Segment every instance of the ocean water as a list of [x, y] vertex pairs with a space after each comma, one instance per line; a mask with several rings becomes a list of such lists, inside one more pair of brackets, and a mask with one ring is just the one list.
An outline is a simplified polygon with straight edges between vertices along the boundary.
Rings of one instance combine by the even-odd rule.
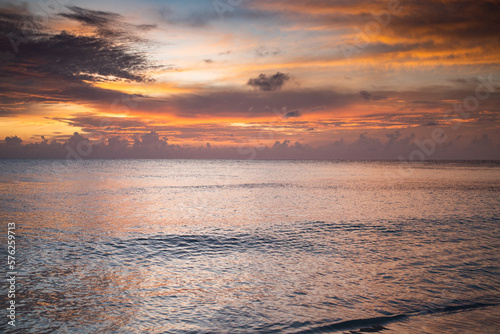
[[356, 333], [381, 330], [385, 333], [500, 333], [500, 163], [456, 162], [428, 162], [408, 166], [392, 162], [144, 160], [48, 161], [0, 160], [1, 269], [7, 273], [7, 223], [16, 223], [16, 328], [7, 324], [8, 284], [3, 280], [1, 295], [0, 331], [26, 333]]

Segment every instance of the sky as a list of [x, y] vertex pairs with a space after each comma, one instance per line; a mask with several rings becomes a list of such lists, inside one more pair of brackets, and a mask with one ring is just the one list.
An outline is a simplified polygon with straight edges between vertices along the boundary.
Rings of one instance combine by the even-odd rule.
[[42, 157], [73, 143], [75, 156], [134, 157], [294, 158], [431, 160], [436, 159], [500, 159], [500, 1], [320, 0], [110, 1], [59, 0], [14, 2], [0, 1], [0, 157], [9, 157], [28, 148]]

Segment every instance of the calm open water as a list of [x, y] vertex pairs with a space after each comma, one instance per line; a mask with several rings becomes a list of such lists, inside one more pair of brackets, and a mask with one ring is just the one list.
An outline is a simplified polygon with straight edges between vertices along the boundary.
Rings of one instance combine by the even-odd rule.
[[[344, 333], [380, 325], [389, 329], [383, 333], [500, 333], [500, 163], [421, 163], [405, 169], [392, 162], [237, 161], [157, 160], [81, 161], [0, 161], [1, 267], [6, 272], [7, 222], [16, 223], [17, 260], [16, 301], [16, 328], [19, 333]], [[7, 331], [7, 286], [4, 282], [1, 293], [0, 331]]]

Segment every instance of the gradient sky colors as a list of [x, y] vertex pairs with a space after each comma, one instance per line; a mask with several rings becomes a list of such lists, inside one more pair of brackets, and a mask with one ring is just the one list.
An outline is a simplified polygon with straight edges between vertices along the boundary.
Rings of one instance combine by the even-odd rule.
[[55, 1], [0, 2], [0, 60], [0, 138], [17, 135], [26, 143], [37, 143], [43, 140], [64, 142], [76, 131], [93, 141], [118, 137], [131, 143], [154, 130], [164, 142], [186, 148], [209, 144], [221, 148], [273, 146], [276, 141], [298, 142], [312, 149], [340, 143], [363, 145], [398, 143], [384, 158], [400, 155], [396, 147], [418, 147], [419, 141], [432, 140], [445, 152], [485, 152], [484, 158], [496, 157], [500, 149], [500, 57], [500, 3], [496, 1], [364, 1], [289, 0], [143, 1]]

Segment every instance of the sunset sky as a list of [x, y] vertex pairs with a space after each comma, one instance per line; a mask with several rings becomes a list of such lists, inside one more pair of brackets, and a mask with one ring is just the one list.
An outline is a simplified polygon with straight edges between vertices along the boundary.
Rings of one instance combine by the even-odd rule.
[[287, 140], [315, 148], [338, 142], [355, 143], [364, 140], [411, 142], [432, 139], [451, 150], [479, 148], [492, 152], [500, 148], [500, 1], [471, 1], [278, 0], [154, 1], [60, 0], [52, 1], [0, 2], [0, 138], [18, 136], [26, 143], [37, 143], [43, 140], [65, 142], [75, 131], [93, 141], [117, 137], [130, 143], [152, 130], [170, 144], [193, 148], [208, 143], [213, 147], [268, 146]]

